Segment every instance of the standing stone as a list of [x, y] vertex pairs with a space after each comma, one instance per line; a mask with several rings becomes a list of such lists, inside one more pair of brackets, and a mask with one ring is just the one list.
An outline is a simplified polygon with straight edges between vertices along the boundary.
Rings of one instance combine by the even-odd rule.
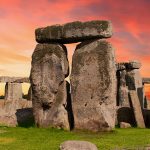
[[126, 64], [127, 71], [126, 76], [126, 83], [128, 87], [128, 90], [136, 90], [137, 92], [141, 107], [142, 109], [144, 106], [144, 96], [145, 98], [143, 90], [144, 89], [143, 87], [142, 78], [140, 74], [139, 69], [141, 66], [142, 65], [138, 62], [136, 61], [132, 61]]
[[146, 97], [147, 105], [147, 109], [150, 110], [150, 99], [149, 101]]
[[115, 125], [115, 118], [116, 96], [116, 70], [115, 61], [114, 50], [111, 44], [104, 40], [96, 40], [82, 43], [78, 45], [75, 51], [73, 56], [73, 60], [71, 78], [71, 91], [72, 103], [74, 118], [74, 125], [75, 129], [85, 129], [93, 131], [111, 130]]
[[32, 65], [30, 78], [31, 82], [32, 90], [32, 98], [34, 115], [37, 126], [44, 127], [55, 127], [60, 128], [69, 129], [68, 116], [66, 109], [67, 98], [66, 83], [64, 80], [67, 75], [68, 77], [68, 64], [66, 47], [64, 45], [58, 44], [38, 44], [36, 47], [32, 56]]
[[7, 82], [5, 88], [5, 100], [21, 100], [22, 98], [22, 87], [21, 83], [11, 83]]
[[126, 84], [126, 69], [124, 63], [118, 63], [117, 66], [117, 105], [120, 106], [126, 107], [130, 107], [129, 99], [128, 94], [128, 88]]
[[136, 121], [138, 127], [143, 128], [145, 128], [145, 125], [142, 111], [140, 105], [139, 99], [136, 91], [134, 90], [130, 90], [130, 95], [133, 108]]

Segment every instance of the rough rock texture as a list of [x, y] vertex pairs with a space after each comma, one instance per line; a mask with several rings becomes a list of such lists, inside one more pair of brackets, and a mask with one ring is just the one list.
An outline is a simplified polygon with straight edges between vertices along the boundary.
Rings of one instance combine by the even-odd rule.
[[6, 83], [5, 90], [5, 100], [21, 100], [22, 98], [22, 85], [19, 83]]
[[150, 110], [150, 100], [146, 99], [147, 103], [147, 109]]
[[143, 84], [150, 84], [150, 78], [142, 78]]
[[142, 109], [144, 106], [144, 98], [145, 98], [143, 85], [142, 80], [142, 78], [140, 74], [139, 69], [127, 69], [126, 74], [126, 85], [128, 86], [128, 90], [136, 90], [136, 92], [137, 92], [141, 107]]
[[120, 128], [130, 128], [132, 126], [128, 123], [124, 122], [120, 122]]
[[139, 69], [141, 67], [141, 63], [138, 61], [134, 60], [132, 61], [128, 61], [130, 62], [126, 63], [126, 68], [129, 69]]
[[117, 71], [117, 86], [118, 84], [117, 89], [117, 105], [119, 106], [130, 107], [130, 105], [128, 93], [128, 86], [126, 84], [126, 70], [119, 70], [121, 71]]
[[1, 76], [0, 78], [0, 82], [5, 82], [3, 83], [10, 82], [21, 83], [25, 82], [26, 83], [30, 83], [29, 78], [27, 77], [11, 77], [5, 76]]
[[111, 44], [104, 40], [94, 40], [96, 41], [91, 41], [79, 44], [76, 49], [73, 56], [73, 60], [71, 78], [71, 91], [72, 103], [74, 118], [74, 125], [75, 129], [85, 129], [93, 131], [111, 130], [115, 126], [115, 122], [116, 90], [116, 70], [114, 54], [114, 50]]
[[97, 146], [89, 142], [85, 141], [66, 141], [60, 145], [60, 150], [98, 150], [98, 148], [96, 147]]
[[67, 101], [66, 81], [64, 81], [66, 75], [67, 77], [68, 75], [68, 64], [66, 47], [64, 45], [56, 44], [38, 44], [36, 47], [34, 52], [32, 56], [32, 65], [30, 78], [31, 82], [32, 90], [32, 98], [34, 115], [37, 126], [44, 127], [50, 127], [48, 126], [60, 128], [69, 129], [68, 116], [66, 109]]
[[[16, 126], [20, 124], [20, 123], [22, 124], [27, 123], [28, 119], [29, 120], [31, 121], [31, 117], [33, 120], [33, 114], [31, 109], [32, 105], [31, 101], [23, 100], [23, 99], [21, 100], [10, 100], [4, 101], [6, 100], [1, 100], [0, 111], [0, 124], [8, 126]], [[20, 113], [21, 112], [23, 112], [24, 111], [24, 112], [22, 116]], [[27, 110], [25, 111], [23, 110]]]
[[84, 22], [80, 22], [78, 21], [69, 23], [62, 25], [54, 25], [43, 28], [39, 28], [35, 30], [36, 41], [39, 43], [48, 43], [53, 42], [64, 43], [68, 43], [79, 42], [90, 39], [103, 38], [107, 38], [112, 36], [112, 26], [110, 21], [106, 21], [94, 20], [95, 21]]
[[126, 68], [125, 63], [121, 62], [123, 63], [117, 63], [116, 65], [117, 71], [125, 70]]
[[129, 94], [130, 94], [132, 104], [133, 108], [136, 121], [138, 127], [143, 128], [145, 128], [145, 125], [143, 115], [140, 104], [138, 96], [136, 91], [134, 90], [130, 90]]

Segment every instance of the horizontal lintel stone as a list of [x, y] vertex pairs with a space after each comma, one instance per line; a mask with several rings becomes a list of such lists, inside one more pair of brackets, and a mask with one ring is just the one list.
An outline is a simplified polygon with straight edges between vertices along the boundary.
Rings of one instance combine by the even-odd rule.
[[112, 25], [110, 21], [98, 20], [92, 20], [94, 21], [82, 22], [78, 21], [67, 23], [63, 25], [59, 25], [59, 24], [36, 29], [35, 32], [36, 41], [39, 43], [56, 43], [54, 42], [65, 44], [70, 43], [81, 42], [87, 40], [103, 38], [110, 38], [112, 35]]
[[24, 83], [22, 82], [26, 83], [30, 83], [29, 78], [27, 77], [11, 77], [5, 76], [1, 76], [0, 78], [0, 82], [4, 82], [4, 83], [8, 82], [17, 83]]

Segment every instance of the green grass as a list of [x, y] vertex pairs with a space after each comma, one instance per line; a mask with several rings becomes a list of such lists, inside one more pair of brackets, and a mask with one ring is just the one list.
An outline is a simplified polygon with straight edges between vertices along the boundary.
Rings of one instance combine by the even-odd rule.
[[31, 127], [32, 128], [25, 128], [19, 127], [13, 128], [1, 126], [0, 129], [0, 150], [58, 150], [59, 148], [60, 143], [61, 143], [66, 140], [82, 140], [89, 141], [96, 144], [99, 150], [112, 150], [118, 148], [130, 148], [135, 149], [139, 147], [143, 147], [149, 145], [150, 145], [150, 129], [142, 129], [134, 128], [126, 129], [122, 129], [116, 128], [113, 132], [109, 133], [93, 133], [82, 131], [70, 132], [62, 130], [55, 129], [49, 128], [48, 129]]

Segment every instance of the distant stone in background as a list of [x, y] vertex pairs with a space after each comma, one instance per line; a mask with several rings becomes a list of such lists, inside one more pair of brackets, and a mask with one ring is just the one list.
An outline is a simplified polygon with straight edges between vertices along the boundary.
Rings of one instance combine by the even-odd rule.
[[0, 76], [0, 82], [7, 83], [5, 82], [14, 83], [21, 83], [25, 82], [26, 83], [30, 83], [30, 81], [28, 77], [12, 77], [4, 76]]
[[126, 68], [129, 69], [140, 69], [142, 65], [141, 64], [140, 62], [136, 60], [131, 60], [133, 61], [129, 61], [129, 63], [126, 63]]
[[[118, 123], [122, 122], [126, 122], [131, 124], [132, 126], [137, 125], [141, 127], [145, 127], [143, 120], [144, 119], [140, 119], [136, 116], [140, 116], [140, 118], [144, 118], [143, 117], [142, 109], [144, 108], [145, 92], [144, 91], [143, 80], [140, 74], [139, 69], [141, 67], [141, 63], [137, 61], [133, 60], [133, 61], [118, 63], [117, 66], [117, 86], [118, 84], [117, 91], [117, 103], [119, 110], [118, 108], [117, 113]], [[131, 112], [127, 111], [127, 109], [130, 109]]]
[[21, 100], [22, 98], [22, 85], [19, 83], [8, 83], [7, 81], [5, 88], [5, 100]]
[[145, 128], [145, 124], [142, 111], [140, 104], [140, 102], [136, 91], [134, 90], [130, 90], [130, 92], [129, 92], [132, 104], [134, 112], [136, 122], [137, 126], [137, 127], [144, 128]]
[[[145, 95], [144, 100], [144, 108], [148, 109], [149, 111], [150, 109], [150, 102], [149, 98]], [[145, 94], [144, 87], [146, 83], [147, 85], [150, 84], [150, 78], [142, 78], [143, 86], [143, 91]]]
[[147, 102], [147, 109], [150, 110], [150, 100], [146, 100]]
[[144, 97], [145, 97], [143, 84], [141, 75], [140, 74], [139, 69], [141, 65], [142, 64], [136, 61], [130, 61], [130, 62], [126, 64], [127, 68], [126, 77], [126, 83], [128, 87], [128, 90], [136, 90], [136, 92], [137, 92], [141, 107], [142, 108], [144, 108]]
[[67, 94], [65, 77], [68, 76], [69, 70], [68, 72], [69, 67], [66, 48], [64, 45], [58, 44], [38, 44], [36, 47], [32, 56], [32, 65], [30, 78], [31, 82], [32, 90], [32, 96], [33, 108], [36, 125], [40, 127], [54, 127], [58, 128], [69, 129], [68, 114], [66, 109], [67, 101]]
[[120, 122], [120, 128], [130, 128], [132, 126], [128, 123], [124, 122]]
[[85, 141], [66, 141], [60, 145], [60, 150], [98, 150], [98, 148], [96, 147], [97, 146], [89, 142]]
[[110, 130], [115, 127], [115, 113], [116, 101], [115, 103], [116, 97], [116, 69], [115, 62], [114, 49], [110, 43], [105, 40], [96, 40], [92, 41], [84, 42], [78, 45], [73, 55], [72, 69], [71, 76], [71, 93], [72, 103], [74, 118], [74, 129], [85, 129], [95, 131]]
[[143, 84], [150, 84], [150, 78], [142, 78]]
[[112, 36], [112, 25], [110, 21], [106, 21], [94, 20], [95, 21], [81, 22], [79, 21], [67, 23], [63, 25], [58, 25], [60, 24], [50, 26], [43, 28], [39, 28], [35, 30], [36, 41], [39, 43], [50, 43], [54, 42], [66, 44], [67, 43], [72, 43], [84, 41], [93, 39], [102, 38], [108, 38]]
[[117, 86], [118, 84], [117, 89], [117, 105], [120, 106], [126, 107], [130, 107], [129, 97], [128, 95], [129, 91], [128, 90], [128, 86], [126, 84], [126, 70], [125, 63], [118, 63], [117, 66]]
[[8, 101], [2, 100], [0, 101], [1, 105], [0, 106], [0, 124], [8, 126], [12, 126], [14, 127], [21, 124], [22, 125], [27, 123], [32, 120], [32, 122], [34, 121], [33, 117], [32, 106], [32, 102], [30, 101], [25, 100], [21, 99], [22, 100], [6, 100]]

